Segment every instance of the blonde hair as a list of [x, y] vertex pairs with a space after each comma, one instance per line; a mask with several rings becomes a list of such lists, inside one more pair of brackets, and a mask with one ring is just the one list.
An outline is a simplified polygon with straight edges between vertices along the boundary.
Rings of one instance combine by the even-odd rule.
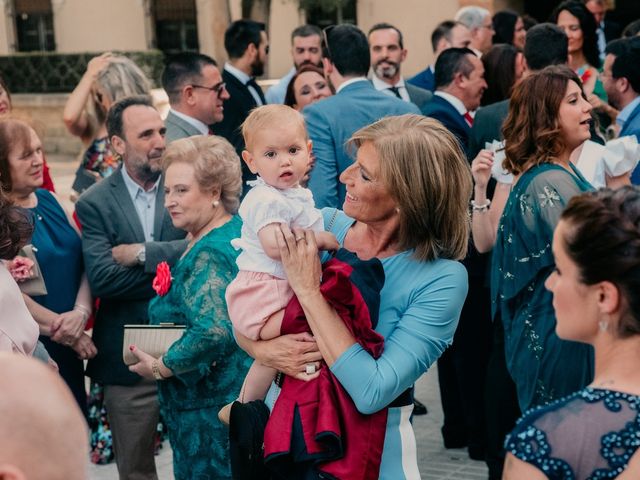
[[240, 160], [234, 148], [226, 139], [216, 136], [195, 136], [173, 141], [167, 148], [162, 159], [162, 169], [165, 173], [167, 168], [174, 163], [185, 163], [194, 166], [196, 181], [203, 192], [213, 192], [219, 189], [220, 193], [220, 199], [226, 211], [232, 214], [237, 212], [239, 205], [242, 180]]
[[296, 110], [289, 106], [280, 104], [270, 104], [254, 108], [250, 113], [241, 126], [242, 132], [246, 147], [249, 148], [252, 144], [253, 136], [259, 131], [270, 128], [274, 125], [280, 125], [289, 122], [296, 124], [301, 130], [305, 136], [305, 140], [308, 140], [308, 135], [305, 124], [304, 117]]
[[[129, 58], [122, 56], [113, 56], [110, 60], [108, 65], [98, 76], [95, 82], [109, 97], [112, 103], [114, 103], [126, 97], [138, 95], [150, 95], [151, 91], [151, 83], [142, 70]], [[107, 113], [102, 106], [94, 98], [90, 98], [86, 108], [89, 125], [88, 129], [93, 137], [106, 120]]]
[[386, 117], [354, 133], [349, 142], [357, 148], [370, 141], [379, 158], [381, 180], [399, 207], [399, 225], [398, 240], [400, 250], [415, 249], [414, 257], [422, 262], [439, 258], [452, 259], [462, 259], [466, 254], [470, 230], [470, 221], [468, 206], [472, 191], [472, 178], [469, 166], [456, 138], [436, 120], [413, 114]]

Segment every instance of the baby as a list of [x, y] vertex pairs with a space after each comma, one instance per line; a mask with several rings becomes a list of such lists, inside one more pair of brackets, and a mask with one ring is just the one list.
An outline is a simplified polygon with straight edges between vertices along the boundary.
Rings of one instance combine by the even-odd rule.
[[[239, 212], [243, 222], [240, 238], [232, 241], [232, 246], [243, 249], [237, 259], [239, 272], [226, 290], [226, 300], [231, 321], [238, 332], [252, 340], [276, 338], [279, 334], [285, 308], [294, 294], [287, 282], [281, 261], [275, 233], [281, 223], [286, 223], [290, 228], [313, 229], [319, 249], [325, 250], [338, 249], [338, 244], [333, 234], [325, 232], [321, 212], [315, 208], [311, 191], [300, 186], [300, 181], [308, 170], [311, 146], [302, 115], [288, 106], [275, 104], [260, 107], [253, 110], [242, 125], [242, 133], [247, 147], [241, 154], [250, 170], [258, 175], [257, 180], [249, 183], [253, 186], [240, 205]], [[254, 400], [263, 399], [277, 371], [273, 369], [254, 362], [247, 375], [238, 400], [244, 403]], [[219, 412], [220, 419], [227, 424], [231, 405], [227, 405]]]

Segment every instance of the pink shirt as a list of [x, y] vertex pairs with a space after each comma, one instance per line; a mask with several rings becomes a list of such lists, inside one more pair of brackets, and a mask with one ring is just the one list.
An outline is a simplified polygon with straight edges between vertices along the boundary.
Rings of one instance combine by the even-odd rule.
[[2, 261], [0, 261], [0, 351], [6, 351], [31, 356], [35, 349], [39, 334], [39, 327], [27, 309], [21, 291]]

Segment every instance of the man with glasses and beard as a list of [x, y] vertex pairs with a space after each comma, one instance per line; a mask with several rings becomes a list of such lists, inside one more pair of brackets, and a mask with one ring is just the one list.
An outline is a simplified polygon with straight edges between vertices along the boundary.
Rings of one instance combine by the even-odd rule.
[[369, 30], [368, 39], [371, 58], [371, 67], [372, 71], [371, 80], [376, 89], [405, 101], [414, 103], [419, 109], [431, 99], [433, 93], [405, 82], [400, 73], [401, 63], [406, 59], [407, 51], [403, 45], [403, 37], [401, 32], [395, 27], [387, 23], [378, 23]]
[[182, 52], [169, 58], [162, 75], [162, 85], [168, 96], [171, 108], [165, 121], [166, 129], [165, 140], [167, 144], [177, 139], [189, 137], [195, 135], [206, 135], [215, 133], [213, 125], [222, 121], [224, 101], [230, 98], [215, 61], [206, 55], [192, 52]]
[[[223, 102], [224, 117], [216, 128], [216, 134], [226, 138], [235, 148], [239, 156], [245, 148], [244, 141], [239, 128], [253, 108], [266, 104], [265, 96], [254, 78], [263, 75], [269, 49], [269, 43], [264, 24], [250, 20], [239, 20], [232, 23], [225, 32], [224, 44], [229, 58], [223, 69], [222, 78], [230, 97]], [[243, 177], [243, 195], [248, 191], [246, 181], [256, 179], [243, 161], [242, 167]]]
[[302, 25], [293, 30], [291, 37], [291, 42], [292, 46], [291, 53], [294, 65], [286, 75], [281, 78], [279, 82], [268, 89], [265, 95], [268, 104], [283, 104], [285, 99], [286, 91], [289, 84], [296, 71], [305, 65], [313, 65], [322, 68], [321, 30], [317, 27], [313, 25]]

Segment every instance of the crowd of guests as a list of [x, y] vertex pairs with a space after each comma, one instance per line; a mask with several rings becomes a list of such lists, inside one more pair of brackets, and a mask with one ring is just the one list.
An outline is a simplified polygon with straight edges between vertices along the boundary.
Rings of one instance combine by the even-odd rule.
[[[622, 137], [640, 138], [640, 21], [631, 22], [624, 30], [607, 19], [603, 0], [560, 2], [546, 24], [513, 12], [466, 6], [431, 32], [434, 63], [406, 81], [401, 70], [408, 53], [398, 27], [379, 22], [366, 33], [351, 25], [297, 27], [291, 34], [292, 70], [264, 93], [255, 79], [263, 74], [270, 46], [264, 24], [249, 20], [233, 21], [224, 35], [229, 60], [222, 67], [205, 54], [183, 52], [167, 58], [161, 81], [171, 108], [164, 120], [150, 98], [151, 83], [131, 60], [107, 52], [93, 59], [64, 107], [64, 124], [84, 145], [74, 184], [74, 212], [66, 211], [48, 174], [41, 133], [29, 121], [13, 116], [9, 88], [0, 77], [0, 306], [0, 350], [15, 353], [0, 360], [14, 376], [0, 402], [3, 419], [28, 414], [31, 403], [20, 400], [16, 384], [35, 397], [48, 384], [56, 417], [35, 417], [33, 428], [60, 430], [60, 446], [86, 452], [88, 435], [80, 417], [90, 422], [92, 460], [105, 463], [114, 455], [120, 478], [157, 478], [154, 455], [163, 429], [172, 445], [175, 478], [305, 478], [420, 479], [411, 415], [427, 413], [413, 391], [414, 383], [437, 361], [445, 448], [467, 448], [471, 459], [487, 462], [489, 478], [635, 478], [640, 476], [640, 378], [636, 367], [640, 348], [640, 189], [639, 148], [629, 168], [606, 176], [606, 189], [595, 190], [588, 174], [577, 167], [586, 141], [601, 144]], [[185, 328], [160, 356], [124, 341], [125, 325], [150, 325], [160, 330], [167, 323]], [[0, 448], [0, 474], [37, 475], [35, 444], [24, 448]], [[85, 478], [81, 459], [69, 453], [56, 455], [57, 478]], [[0, 447], [16, 434], [10, 422], [0, 420]], [[16, 359], [17, 355], [37, 358], [44, 366]], [[137, 360], [127, 367], [123, 349]], [[85, 375], [91, 379], [91, 396], [86, 395]]]

